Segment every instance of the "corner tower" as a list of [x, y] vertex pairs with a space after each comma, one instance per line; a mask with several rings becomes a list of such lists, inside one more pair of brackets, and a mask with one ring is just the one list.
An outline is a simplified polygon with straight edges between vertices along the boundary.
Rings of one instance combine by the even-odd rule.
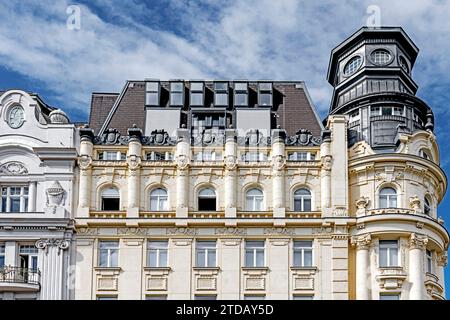
[[419, 50], [401, 27], [385, 27], [375, 28], [363, 27], [339, 45], [332, 50], [328, 69], [327, 80], [334, 88], [329, 114], [344, 114], [349, 116], [349, 146], [360, 140], [366, 140], [375, 151], [394, 150], [399, 142], [398, 134], [402, 132], [407, 133], [412, 133], [418, 130], [428, 129], [433, 130], [434, 117], [431, 109], [421, 100], [415, 96], [418, 87], [413, 78], [411, 73]]

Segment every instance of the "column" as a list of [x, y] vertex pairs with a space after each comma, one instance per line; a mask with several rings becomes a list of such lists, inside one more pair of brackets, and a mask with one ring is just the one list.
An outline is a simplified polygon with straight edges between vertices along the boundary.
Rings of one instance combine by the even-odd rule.
[[28, 205], [28, 212], [36, 212], [36, 181], [32, 181], [30, 182], [29, 183], [29, 188]]
[[41, 286], [40, 297], [43, 300], [61, 300], [66, 298], [64, 294], [66, 288], [68, 276], [67, 271], [64, 264], [65, 250], [69, 248], [70, 244], [70, 240], [66, 239], [40, 239], [35, 244], [38, 249], [40, 249], [39, 254], [39, 262], [41, 274], [40, 279]]
[[176, 217], [181, 218], [188, 218], [189, 194], [189, 178], [190, 150], [190, 138], [189, 131], [184, 127], [177, 130], [178, 140], [176, 150], [176, 163], [177, 167], [176, 186]]
[[224, 198], [225, 208], [225, 217], [230, 218], [236, 218], [236, 212], [237, 200], [236, 196], [237, 192], [237, 140], [236, 131], [233, 129], [227, 129], [225, 132], [226, 139], [225, 148], [225, 166], [224, 181], [225, 187]]
[[420, 234], [412, 233], [410, 237], [409, 248], [409, 280], [411, 284], [409, 300], [421, 300], [425, 298], [425, 292], [423, 263], [424, 251], [428, 242], [428, 237]]
[[78, 160], [78, 164], [80, 169], [79, 192], [79, 197], [77, 217], [89, 217], [90, 198], [91, 190], [91, 183], [92, 169], [91, 169], [93, 153], [93, 142], [94, 134], [93, 130], [88, 128], [89, 127], [85, 127], [80, 129], [80, 156]]
[[329, 211], [331, 206], [331, 163], [332, 159], [330, 150], [331, 136], [331, 131], [325, 130], [322, 135], [322, 143], [320, 147], [320, 151], [322, 164], [321, 173], [321, 202], [322, 212]]
[[356, 300], [370, 300], [370, 281], [371, 277], [370, 268], [369, 252], [369, 248], [371, 241], [371, 234], [365, 235], [352, 237], [351, 242], [352, 246], [356, 247], [356, 287]]
[[128, 129], [129, 140], [127, 161], [128, 167], [128, 203], [127, 216], [130, 217], [137, 218], [139, 217], [140, 197], [140, 169], [142, 150], [141, 138], [142, 136], [142, 130], [134, 126]]
[[448, 256], [447, 251], [440, 252], [442, 253], [437, 254], [437, 275], [439, 278], [439, 283], [443, 288], [443, 292], [445, 298], [445, 291], [446, 293], [445, 287], [444, 274], [444, 270], [448, 263]]
[[285, 174], [284, 172], [286, 163], [285, 148], [286, 131], [279, 128], [272, 130], [272, 175], [273, 215], [276, 218], [285, 218]]

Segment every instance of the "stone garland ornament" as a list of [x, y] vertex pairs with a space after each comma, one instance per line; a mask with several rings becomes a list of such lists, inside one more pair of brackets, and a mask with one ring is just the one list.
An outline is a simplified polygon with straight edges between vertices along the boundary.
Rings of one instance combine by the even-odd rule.
[[188, 167], [190, 163], [190, 159], [185, 155], [180, 155], [176, 157], [176, 164], [179, 170], [184, 170]]
[[0, 165], [0, 175], [23, 175], [28, 174], [28, 170], [26, 168], [22, 163], [13, 161], [14, 162], [8, 162], [4, 164]]

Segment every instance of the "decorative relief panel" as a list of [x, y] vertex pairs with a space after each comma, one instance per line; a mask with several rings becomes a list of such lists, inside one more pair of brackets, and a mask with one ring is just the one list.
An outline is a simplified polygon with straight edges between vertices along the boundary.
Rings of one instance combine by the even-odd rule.
[[115, 277], [109, 277], [99, 276], [97, 279], [97, 290], [100, 291], [117, 291], [118, 289], [118, 279]]
[[28, 174], [28, 170], [26, 168], [23, 164], [19, 162], [13, 161], [14, 162], [9, 162], [0, 165], [0, 175], [24, 175]]
[[147, 291], [163, 291], [167, 290], [168, 286], [168, 277], [170, 270], [170, 268], [145, 268], [145, 286]]
[[217, 288], [217, 280], [215, 277], [205, 276], [197, 276], [196, 283], [196, 289], [199, 290], [216, 290]]
[[295, 235], [295, 229], [291, 228], [275, 227], [271, 227], [273, 228], [264, 228], [264, 229], [263, 233], [266, 235], [287, 235], [291, 236]]
[[168, 228], [166, 232], [168, 236], [169, 235], [188, 235], [192, 236], [197, 234], [197, 229], [193, 228], [183, 227], [178, 227], [176, 228]]
[[265, 268], [245, 268], [243, 269], [244, 283], [244, 289], [247, 290], [265, 290], [266, 288], [266, 279], [267, 269]]
[[234, 235], [232, 236], [239, 235], [245, 235], [247, 234], [247, 230], [245, 228], [229, 227], [224, 227], [222, 228], [216, 228], [215, 230], [215, 234], [218, 235]]
[[316, 271], [316, 268], [312, 267], [313, 268], [299, 268], [291, 267], [292, 281], [293, 290], [314, 290], [315, 283], [315, 279], [314, 279]]

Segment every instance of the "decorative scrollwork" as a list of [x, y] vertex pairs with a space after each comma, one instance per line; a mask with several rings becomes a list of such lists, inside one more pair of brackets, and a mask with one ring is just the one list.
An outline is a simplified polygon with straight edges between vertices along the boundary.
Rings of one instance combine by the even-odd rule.
[[53, 246], [57, 247], [58, 249], [58, 256], [62, 250], [66, 250], [70, 245], [70, 239], [60, 239], [50, 238], [48, 239], [43, 239], [37, 240], [35, 244], [36, 248], [40, 249], [45, 251], [46, 254], [48, 254], [48, 247]]
[[129, 141], [129, 136], [122, 136], [118, 130], [114, 128], [110, 129], [108, 129], [100, 136], [98, 136], [94, 137], [93, 143], [95, 144], [112, 145], [127, 145]]
[[270, 137], [266, 137], [260, 130], [256, 129], [251, 129], [246, 133], [245, 137], [238, 137], [238, 144], [241, 145], [257, 146], [264, 145], [270, 145], [271, 141]]
[[206, 146], [219, 145], [223, 145], [225, 142], [225, 137], [224, 133], [216, 133], [214, 132], [210, 129], [204, 129], [202, 133], [194, 137], [192, 137], [192, 144], [195, 145], [202, 145]]
[[317, 146], [321, 144], [323, 140], [319, 137], [314, 137], [311, 131], [306, 129], [301, 129], [293, 136], [288, 136], [285, 141], [286, 145], [292, 146], [296, 145], [301, 146]]
[[14, 161], [12, 162], [8, 162], [4, 164], [0, 165], [0, 175], [23, 175], [28, 174], [28, 170], [26, 168], [23, 164], [19, 162]]
[[151, 136], [146, 136], [142, 138], [142, 144], [145, 145], [155, 145], [159, 146], [168, 145], [174, 145], [176, 144], [176, 140], [172, 139], [169, 135], [167, 131], [163, 130], [153, 130], [150, 135]]

